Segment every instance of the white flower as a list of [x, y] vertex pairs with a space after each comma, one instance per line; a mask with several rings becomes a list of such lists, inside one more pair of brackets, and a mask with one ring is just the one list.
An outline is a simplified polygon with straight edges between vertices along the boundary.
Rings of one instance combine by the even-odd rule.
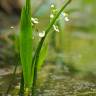
[[54, 15], [52, 14], [51, 13], [50, 18], [54, 18]]
[[14, 27], [12, 26], [9, 28], [14, 29]]
[[39, 37], [44, 37], [45, 35], [45, 31], [41, 32], [39, 32]]
[[58, 26], [54, 25], [53, 26], [54, 30], [57, 32], [59, 32], [59, 30]]
[[65, 21], [69, 22], [67, 21], [69, 21], [68, 14], [64, 12], [63, 12], [60, 14], [64, 17]]
[[65, 17], [65, 21], [67, 21], [68, 23], [69, 19], [68, 17], [67, 17]]
[[52, 8], [56, 7], [52, 4], [51, 7]]
[[39, 23], [37, 18], [31, 18], [31, 20], [34, 24], [38, 24]]

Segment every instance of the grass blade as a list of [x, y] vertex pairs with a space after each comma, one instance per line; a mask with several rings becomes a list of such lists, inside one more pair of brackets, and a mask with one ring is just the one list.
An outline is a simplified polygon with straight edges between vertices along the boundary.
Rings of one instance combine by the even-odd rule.
[[20, 53], [22, 68], [23, 69], [24, 81], [25, 87], [28, 87], [29, 88], [31, 84], [31, 71], [32, 57], [32, 32], [31, 17], [31, 9], [30, 0], [26, 0], [26, 7], [25, 5], [22, 11], [21, 18], [21, 23], [20, 38]]
[[21, 75], [21, 76], [20, 89], [19, 96], [24, 96], [24, 82], [23, 71]]
[[19, 57], [18, 54], [16, 54], [17, 58], [16, 62], [17, 60], [18, 62], [17, 61], [15, 66], [14, 69], [12, 76], [12, 78], [8, 87], [6, 94], [10, 94], [9, 93], [11, 89], [15, 79], [16, 79], [16, 74], [17, 68], [19, 64]]
[[38, 62], [38, 70], [40, 70], [46, 57], [48, 49], [48, 43], [43, 44], [43, 47], [41, 49]]

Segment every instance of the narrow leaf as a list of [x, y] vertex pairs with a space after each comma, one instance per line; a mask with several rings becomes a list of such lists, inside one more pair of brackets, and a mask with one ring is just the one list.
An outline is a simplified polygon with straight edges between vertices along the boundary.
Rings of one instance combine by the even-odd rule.
[[43, 45], [40, 51], [38, 63], [37, 66], [38, 64], [38, 70], [40, 70], [43, 65], [45, 59], [48, 51], [48, 43], [47, 43]]
[[29, 87], [31, 84], [31, 71], [32, 57], [32, 32], [31, 17], [31, 9], [30, 0], [26, 0], [26, 7], [25, 5], [22, 11], [21, 18], [21, 23], [20, 38], [20, 54], [22, 66], [24, 78], [24, 81], [25, 87]]

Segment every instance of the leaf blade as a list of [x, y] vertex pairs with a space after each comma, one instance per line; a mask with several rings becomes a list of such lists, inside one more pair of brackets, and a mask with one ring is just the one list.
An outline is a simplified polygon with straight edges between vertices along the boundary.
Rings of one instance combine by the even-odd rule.
[[31, 71], [32, 57], [32, 32], [31, 17], [31, 6], [30, 8], [31, 4], [30, 6], [30, 0], [26, 0], [26, 6], [23, 8], [21, 16], [21, 24], [20, 28], [21, 26], [20, 35], [20, 54], [23, 71], [24, 79], [25, 86], [28, 87], [32, 84], [30, 84], [31, 82]]

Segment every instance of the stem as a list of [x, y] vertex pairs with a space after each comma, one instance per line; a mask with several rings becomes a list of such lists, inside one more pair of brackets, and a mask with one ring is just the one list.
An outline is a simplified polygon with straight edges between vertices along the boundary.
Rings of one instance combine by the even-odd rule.
[[[33, 78], [33, 83], [32, 90], [34, 91], [34, 89], [36, 87], [34, 87], [36, 84], [36, 81], [35, 81], [37, 77], [37, 67], [39, 56], [40, 51], [44, 42], [44, 41], [48, 34], [55, 22], [62, 12], [67, 6], [68, 4], [69, 6], [69, 3], [73, 0], [68, 0], [66, 3], [57, 14], [49, 25], [45, 32], [45, 35], [40, 41], [35, 52], [35, 54], [33, 58], [32, 65], [31, 69], [33, 69], [34, 66], [34, 76], [32, 76], [36, 78]], [[32, 96], [34, 96], [34, 92], [33, 92], [32, 91]], [[35, 83], [35, 84], [34, 84], [34, 83]]]
[[19, 96], [24, 96], [24, 81], [23, 72], [22, 72], [20, 85], [20, 89]]
[[12, 88], [12, 85], [16, 77], [14, 76], [16, 76], [16, 72], [19, 62], [18, 60], [19, 60], [18, 54], [15, 56], [17, 56], [17, 60], [15, 61], [18, 61], [18, 63], [16, 63], [12, 76], [12, 78], [8, 87], [6, 94], [8, 94], [9, 93], [11, 88]]

